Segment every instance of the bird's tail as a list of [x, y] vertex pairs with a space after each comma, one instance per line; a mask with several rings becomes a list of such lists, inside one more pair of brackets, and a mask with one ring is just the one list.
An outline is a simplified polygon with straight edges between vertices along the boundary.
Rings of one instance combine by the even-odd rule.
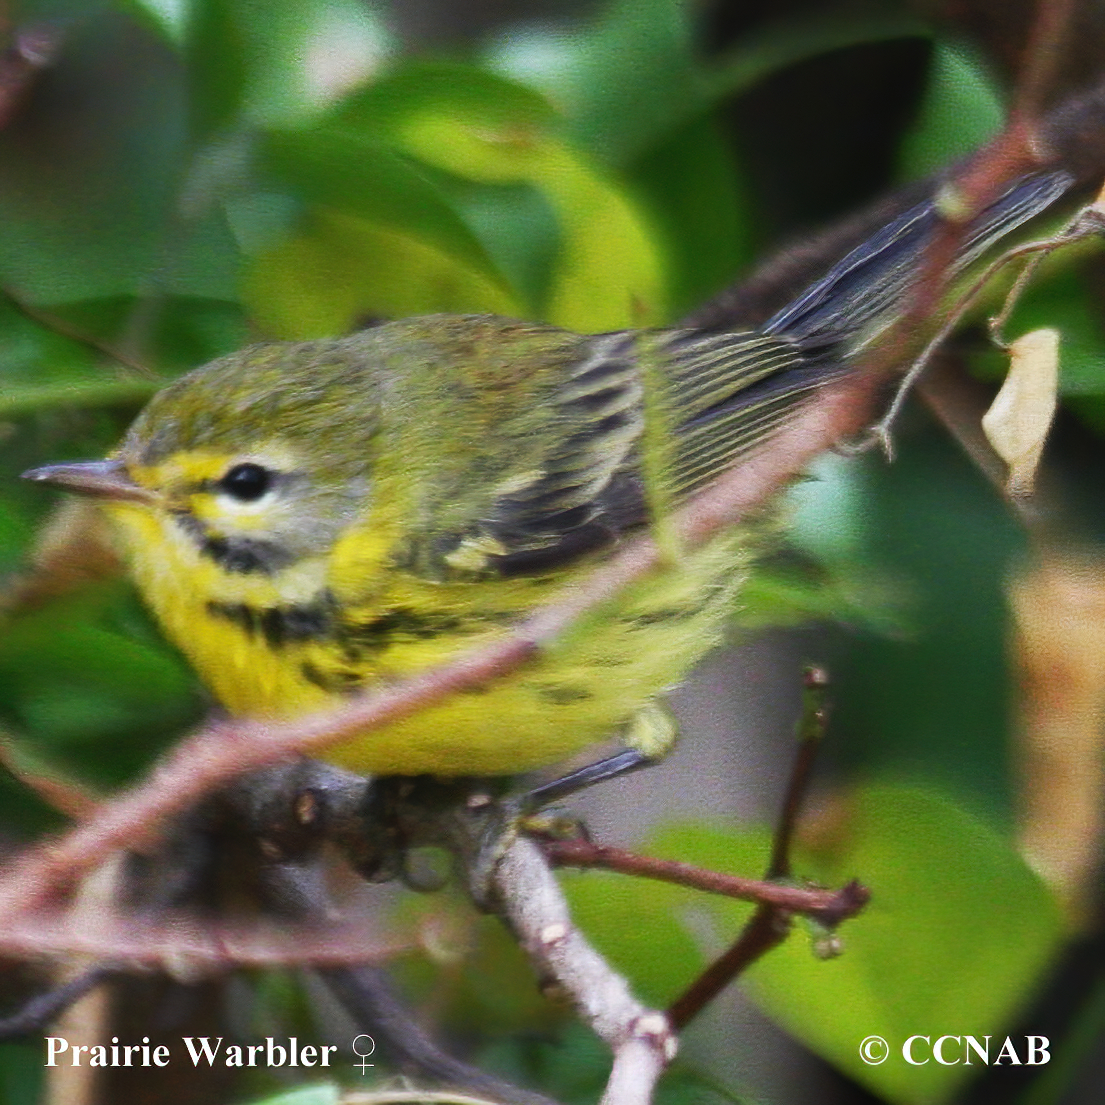
[[[862, 347], [888, 325], [900, 313], [922, 257], [940, 221], [935, 201], [929, 200], [906, 211], [840, 260], [820, 279], [767, 321], [761, 330], [792, 339], [811, 349], [822, 346], [837, 347], [845, 341], [852, 352]], [[955, 261], [955, 271], [963, 269], [1003, 237], [1049, 207], [1069, 189], [1074, 179], [1064, 171], [1030, 174], [1014, 182], [1004, 194], [976, 218]]]

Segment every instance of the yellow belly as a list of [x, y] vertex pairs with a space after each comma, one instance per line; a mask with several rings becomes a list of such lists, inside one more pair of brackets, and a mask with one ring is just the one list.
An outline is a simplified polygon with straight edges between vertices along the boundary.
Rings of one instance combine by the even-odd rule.
[[[534, 661], [482, 689], [460, 694], [404, 720], [325, 750], [321, 757], [358, 771], [385, 774], [508, 774], [550, 764], [611, 735], [645, 705], [677, 683], [706, 651], [717, 644], [743, 572], [739, 538], [731, 533], [632, 588]], [[436, 584], [401, 576], [369, 605], [341, 604], [341, 619], [375, 627], [367, 648], [354, 634], [349, 639], [273, 640], [276, 635], [209, 613], [212, 590], [228, 584], [200, 563], [173, 563], [174, 551], [160, 542], [156, 559], [147, 554], [153, 543], [148, 532], [130, 540], [136, 581], [171, 639], [184, 651], [216, 697], [235, 715], [289, 718], [342, 703], [351, 692], [411, 674], [503, 636], [505, 623], [570, 586], [570, 573], [555, 580]], [[412, 617], [389, 617], [392, 610], [411, 611], [426, 618], [411, 628]], [[250, 582], [256, 603], [263, 602], [263, 581]]]

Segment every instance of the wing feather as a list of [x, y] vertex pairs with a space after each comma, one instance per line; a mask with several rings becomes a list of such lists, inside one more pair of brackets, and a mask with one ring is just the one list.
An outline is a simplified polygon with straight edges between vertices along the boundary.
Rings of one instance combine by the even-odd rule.
[[[438, 416], [438, 433], [464, 440], [464, 448], [420, 447], [419, 430], [408, 427], [396, 440], [412, 457], [428, 456], [433, 471], [411, 474], [405, 515], [413, 519], [395, 559], [416, 572], [436, 579], [548, 573], [616, 540], [621, 533], [646, 521], [648, 513], [644, 471], [656, 468], [642, 455], [657, 428], [664, 460], [660, 502], [679, 502], [766, 439], [814, 390], [846, 370], [848, 359], [888, 322], [914, 277], [917, 260], [938, 221], [933, 202], [906, 212], [853, 251], [757, 332], [618, 332], [583, 338], [549, 327], [478, 316], [415, 320], [406, 326], [422, 326], [426, 359], [407, 380], [407, 421], [426, 420], [424, 406], [451, 396], [449, 411]], [[1071, 184], [1065, 173], [1044, 173], [1018, 182], [975, 222], [956, 266], [962, 266], [1007, 232], [1052, 204]], [[410, 401], [419, 388], [426, 389], [426, 404]], [[502, 406], [508, 393], [515, 410]]]

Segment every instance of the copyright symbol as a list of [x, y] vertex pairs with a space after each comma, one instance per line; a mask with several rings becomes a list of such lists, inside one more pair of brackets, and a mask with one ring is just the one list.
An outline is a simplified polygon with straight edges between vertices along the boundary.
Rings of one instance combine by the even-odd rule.
[[862, 1061], [869, 1065], [878, 1065], [884, 1062], [889, 1054], [889, 1045], [885, 1039], [877, 1035], [872, 1035], [865, 1038], [859, 1045], [859, 1054]]

